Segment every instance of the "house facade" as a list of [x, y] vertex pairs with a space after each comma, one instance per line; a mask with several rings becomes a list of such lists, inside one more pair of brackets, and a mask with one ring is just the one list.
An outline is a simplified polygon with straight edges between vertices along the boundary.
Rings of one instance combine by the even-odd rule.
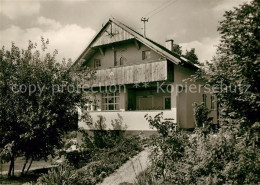
[[[213, 97], [209, 93], [205, 93], [205, 89], [202, 84], [186, 81], [185, 80], [195, 73], [198, 67], [184, 58], [172, 52], [171, 48], [173, 44], [171, 40], [166, 43], [170, 46], [167, 48], [147, 38], [115, 19], [110, 19], [102, 28], [89, 45], [83, 52], [76, 61], [75, 64], [92, 68], [96, 70], [95, 78], [91, 80], [88, 84], [92, 91], [94, 99], [88, 105], [88, 110], [94, 121], [98, 119], [98, 115], [104, 116], [108, 124], [120, 114], [128, 130], [150, 130], [149, 124], [144, 117], [147, 114], [153, 116], [163, 111], [164, 118], [170, 118], [182, 128], [193, 128], [195, 123], [194, 120], [192, 103], [197, 102], [204, 102], [212, 111], [213, 122], [216, 122], [216, 104]], [[87, 128], [85, 123], [80, 122], [79, 126]]]

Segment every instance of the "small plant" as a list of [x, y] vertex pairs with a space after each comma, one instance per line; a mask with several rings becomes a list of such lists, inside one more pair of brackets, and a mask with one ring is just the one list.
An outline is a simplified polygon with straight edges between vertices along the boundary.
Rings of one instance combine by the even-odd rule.
[[204, 128], [205, 133], [209, 131], [212, 125], [212, 119], [214, 118], [210, 117], [209, 116], [210, 112], [211, 112], [204, 104], [204, 103], [199, 104], [195, 103], [193, 104], [194, 112], [195, 124], [197, 128]]
[[91, 129], [89, 132], [82, 130], [84, 143], [84, 147], [91, 148], [112, 148], [116, 146], [122, 139], [123, 141], [125, 131], [127, 127], [123, 124], [123, 120], [122, 116], [118, 113], [118, 118], [111, 121], [111, 126], [112, 124], [113, 129], [105, 129], [107, 128], [106, 119], [104, 116], [100, 115], [98, 117], [99, 119], [93, 124], [94, 123], [89, 124]]
[[171, 119], [163, 119], [163, 112], [162, 112], [158, 114], [153, 118], [147, 114], [145, 116], [146, 119], [149, 123], [151, 128], [156, 128], [158, 132], [161, 136], [165, 138], [165, 137], [169, 136], [169, 134], [175, 130], [176, 130], [177, 126], [177, 124], [173, 123]]
[[48, 171], [48, 173], [43, 175], [37, 179], [37, 185], [68, 185], [73, 184], [73, 180], [75, 179], [75, 174], [72, 167], [66, 162], [65, 163]]
[[148, 169], [140, 173], [136, 178], [135, 185], [159, 185], [159, 184], [156, 179], [156, 176], [155, 178], [153, 171], [152, 173], [151, 169], [148, 168]]
[[70, 151], [71, 152], [65, 152], [65, 157], [68, 161], [68, 163], [76, 168], [80, 168], [87, 164], [91, 158], [95, 153], [95, 150], [86, 148], [86, 149]]
[[125, 132], [126, 127], [123, 125], [123, 121], [122, 117], [118, 114], [118, 119], [113, 120], [111, 124], [114, 130], [106, 130], [106, 120], [103, 116], [99, 116], [99, 120], [94, 124], [92, 124], [92, 128], [97, 130], [82, 131], [83, 135], [83, 145], [80, 150], [76, 150], [69, 152], [65, 152], [65, 156], [66, 160], [64, 164], [50, 170], [48, 174], [42, 176], [37, 180], [38, 184], [67, 184], [90, 185], [96, 184], [102, 182], [103, 179], [112, 173], [117, 169], [130, 158], [142, 151], [143, 149], [141, 138], [138, 136], [126, 135]]
[[181, 131], [182, 130], [177, 129], [177, 125], [170, 120], [168, 119], [163, 119], [163, 113], [159, 113], [153, 118], [150, 116], [146, 115], [145, 117], [148, 121], [150, 124], [150, 126], [156, 128], [159, 134], [158, 136], [154, 136], [153, 138], [152, 145], [152, 153], [150, 157], [152, 162], [151, 170], [157, 172], [153, 175], [157, 179], [161, 179], [165, 182], [168, 177], [170, 172], [168, 171], [172, 170], [172, 166], [174, 166], [174, 162], [176, 161], [184, 155], [184, 149], [186, 141], [186, 134]]
[[212, 133], [206, 134], [204, 128], [195, 129], [192, 133], [186, 133], [180, 130], [171, 133], [167, 131], [167, 125], [163, 124], [162, 125], [163, 119], [159, 119], [160, 115], [150, 119], [148, 121], [157, 127], [159, 135], [153, 139], [151, 160], [152, 164], [150, 168], [138, 176], [136, 184], [140, 185], [147, 184], [230, 184], [257, 184], [260, 182], [260, 178], [256, 174], [260, 174], [258, 158], [260, 158], [259, 145], [258, 138], [256, 134], [260, 124], [257, 123], [247, 131], [240, 127], [221, 127], [217, 134]]

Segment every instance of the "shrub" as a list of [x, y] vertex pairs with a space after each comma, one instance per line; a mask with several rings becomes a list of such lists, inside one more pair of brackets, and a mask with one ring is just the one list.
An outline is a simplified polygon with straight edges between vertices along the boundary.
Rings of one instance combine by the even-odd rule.
[[194, 103], [193, 105], [194, 111], [194, 115], [196, 127], [207, 127], [211, 125], [212, 123], [212, 118], [208, 118], [210, 117], [208, 116], [211, 111], [203, 104], [205, 103], [199, 103], [201, 104]]
[[126, 128], [123, 124], [123, 119], [118, 113], [118, 119], [112, 120], [111, 124], [113, 128], [113, 130], [105, 130], [107, 126], [105, 117], [104, 117], [100, 115], [99, 119], [96, 123], [92, 124], [92, 129], [94, 129], [89, 131], [81, 130], [81, 131], [83, 135], [83, 144], [80, 150], [77, 150], [69, 152], [63, 152], [70, 165], [71, 165], [77, 168], [81, 168], [89, 162], [89, 161], [92, 157], [94, 155], [98, 152], [103, 152], [98, 149], [109, 148], [111, 149], [117, 146], [121, 143], [126, 139], [124, 135], [124, 133]]
[[[130, 158], [139, 153], [143, 149], [142, 142], [139, 136], [128, 136], [124, 134], [125, 128], [123, 125], [122, 118], [119, 114], [117, 119], [112, 121], [112, 125], [114, 129], [123, 129], [121, 130], [105, 130], [106, 126], [104, 117], [100, 116], [98, 121], [95, 123], [93, 128], [100, 129], [98, 130], [92, 130], [88, 132], [83, 132], [84, 137], [83, 138], [85, 142], [81, 150], [77, 150], [65, 153], [66, 163], [56, 168], [49, 171], [48, 175], [44, 175], [40, 178], [38, 180], [39, 183], [59, 184], [61, 183], [68, 184], [91, 185], [102, 182], [103, 179], [112, 173]], [[67, 178], [69, 180], [63, 180]]]
[[150, 157], [152, 161], [152, 164], [151, 169], [157, 173], [154, 173], [156, 179], [161, 179], [161, 177], [164, 181], [167, 179], [171, 169], [174, 167], [174, 162], [176, 161], [184, 155], [184, 149], [187, 138], [186, 139], [186, 134], [182, 131], [178, 129], [176, 129], [177, 125], [170, 120], [164, 120], [163, 117], [163, 113], [160, 113], [153, 118], [150, 116], [145, 116], [151, 126], [156, 128], [159, 134], [158, 136], [154, 136], [152, 140], [152, 149], [153, 147], [152, 153]]
[[[128, 136], [121, 140], [116, 147], [110, 148], [104, 148], [86, 149], [82, 151], [76, 151], [68, 153], [66, 157], [68, 160], [64, 162], [66, 163], [54, 169], [50, 170], [48, 174], [44, 175], [38, 179], [38, 182], [44, 184], [59, 184], [61, 183], [68, 184], [91, 185], [102, 182], [104, 178], [111, 174], [130, 158], [139, 153], [143, 148], [139, 136]], [[68, 180], [66, 181], [66, 177]]]
[[197, 130], [193, 136], [193, 137], [190, 136], [189, 148], [188, 146], [185, 151], [185, 155], [183, 158], [183, 166], [187, 166], [183, 169], [185, 170], [183, 175], [186, 177], [182, 182], [187, 183], [196, 182], [200, 184], [240, 184], [259, 183], [259, 177], [252, 174], [258, 174], [260, 171], [259, 164], [257, 160], [260, 156], [259, 152], [259, 147], [249, 144], [250, 139], [245, 135], [237, 138], [236, 132], [232, 129], [220, 129], [220, 134], [210, 134], [205, 137], [201, 130]]
[[113, 129], [106, 130], [107, 126], [105, 117], [104, 117], [100, 115], [98, 116], [99, 118], [94, 124], [92, 123], [90, 124], [91, 130], [87, 132], [83, 130], [82, 133], [83, 133], [84, 147], [89, 148], [112, 148], [116, 146], [124, 137], [126, 126], [123, 125], [123, 120], [122, 116], [118, 113], [118, 118], [111, 121], [111, 126], [112, 124]]
[[95, 152], [93, 149], [84, 149], [80, 150], [76, 150], [68, 152], [65, 152], [65, 157], [68, 161], [68, 163], [76, 168], [79, 168], [84, 166], [91, 158], [93, 156]]
[[[260, 174], [260, 167], [259, 160], [260, 156], [259, 143], [257, 135], [260, 125], [259, 123], [255, 123], [249, 130], [245, 130], [238, 125], [231, 127], [223, 127], [220, 129], [218, 134], [205, 134], [204, 128], [197, 128], [191, 133], [187, 133], [179, 130], [165, 134], [167, 132], [158, 130], [160, 136], [154, 137], [152, 144], [152, 153], [151, 158], [152, 164], [150, 168], [141, 174], [138, 178], [137, 184], [194, 184], [258, 184], [260, 181], [260, 177], [255, 174]], [[167, 128], [166, 124], [162, 124], [164, 121], [157, 116], [153, 119], [151, 117], [148, 121], [153, 124], [156, 122], [157, 127], [155, 128], [164, 130]], [[147, 180], [143, 177], [146, 176]]]
[[139, 185], [160, 185], [161, 183], [160, 184], [156, 178], [155, 179], [154, 171], [151, 170], [151, 168], [148, 168], [148, 169], [142, 172], [137, 176], [134, 184]]
[[65, 162], [65, 163], [49, 170], [47, 174], [43, 174], [42, 176], [37, 179], [37, 185], [68, 185], [73, 184], [73, 182], [75, 178], [75, 174], [72, 167], [68, 165], [69, 164]]

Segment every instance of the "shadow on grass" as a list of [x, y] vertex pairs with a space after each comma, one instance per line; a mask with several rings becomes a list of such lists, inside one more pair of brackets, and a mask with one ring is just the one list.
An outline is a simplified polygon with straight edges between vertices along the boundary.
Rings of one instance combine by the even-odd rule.
[[49, 169], [48, 168], [44, 168], [42, 169], [38, 169], [30, 171], [30, 173], [25, 175], [18, 174], [15, 176], [10, 178], [9, 179], [7, 175], [4, 175], [0, 176], [0, 185], [5, 184], [20, 185], [27, 182], [36, 182], [38, 178], [39, 178], [41, 174], [43, 174], [47, 173]]

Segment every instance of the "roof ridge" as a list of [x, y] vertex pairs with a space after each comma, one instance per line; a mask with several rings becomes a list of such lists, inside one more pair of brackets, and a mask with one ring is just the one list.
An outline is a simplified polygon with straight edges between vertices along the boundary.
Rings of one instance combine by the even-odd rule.
[[107, 25], [113, 23], [120, 27], [126, 31], [130, 34], [137, 40], [143, 44], [159, 53], [167, 59], [176, 64], [187, 65], [194, 68], [194, 67], [197, 68], [199, 67], [195, 65], [189, 61], [184, 59], [184, 57], [177, 54], [169, 50], [165, 47], [149, 38], [143, 36], [143, 35], [132, 28], [126, 25], [120, 21], [115, 18], [111, 16], [111, 17], [96, 35], [93, 40], [92, 40], [88, 46], [78, 58], [73, 65], [74, 65], [90, 50], [91, 46], [97, 38], [104, 30]]
[[[159, 47], [175, 57], [176, 57], [181, 60], [182, 58], [186, 59], [185, 62], [189, 62], [190, 64], [190, 61], [183, 56], [181, 55], [179, 55], [170, 50], [166, 47], [162, 45], [148, 37], [144, 37], [143, 34], [142, 34], [130, 27], [120, 21], [113, 17], [111, 18], [113, 19], [117, 22], [123, 25], [129, 29], [130, 29], [145, 39], [146, 39]], [[112, 20], [111, 20], [112, 22], [114, 21]]]

